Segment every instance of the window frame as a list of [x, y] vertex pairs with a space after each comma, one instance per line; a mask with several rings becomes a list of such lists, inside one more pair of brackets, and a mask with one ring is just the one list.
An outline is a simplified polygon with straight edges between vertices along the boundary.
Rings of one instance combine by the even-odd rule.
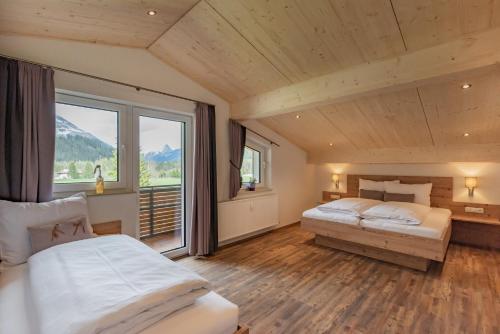
[[[247, 132], [245, 146], [260, 153], [260, 161], [259, 165], [260, 171], [260, 182], [255, 184], [257, 189], [271, 189], [271, 145], [268, 143], [263, 141], [258, 137], [251, 133]], [[241, 190], [245, 190], [248, 183], [246, 182], [242, 182]]]
[[[65, 104], [89, 108], [106, 110], [107, 111], [117, 112], [117, 157], [118, 167], [117, 171], [118, 177], [118, 181], [105, 181], [105, 189], [123, 189], [127, 188], [126, 149], [126, 114], [129, 107], [126, 105], [102, 100], [98, 99], [60, 92], [56, 92], [56, 103]], [[53, 181], [53, 191], [56, 193], [62, 192], [85, 191], [90, 191], [95, 190], [95, 183], [93, 182], [57, 183]]]

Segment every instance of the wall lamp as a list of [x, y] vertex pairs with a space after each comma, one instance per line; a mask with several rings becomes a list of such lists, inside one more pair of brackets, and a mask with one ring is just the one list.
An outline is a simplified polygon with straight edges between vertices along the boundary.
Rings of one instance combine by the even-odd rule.
[[473, 197], [474, 193], [474, 190], [477, 186], [477, 177], [465, 177], [465, 186], [468, 190], [468, 195], [469, 197]]
[[339, 188], [340, 177], [339, 174], [332, 174], [332, 181], [334, 184], [336, 189], [338, 190]]

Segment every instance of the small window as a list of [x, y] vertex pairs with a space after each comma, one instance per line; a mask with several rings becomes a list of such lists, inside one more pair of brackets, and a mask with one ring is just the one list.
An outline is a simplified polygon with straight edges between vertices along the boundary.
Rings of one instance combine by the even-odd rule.
[[120, 113], [115, 104], [67, 95], [58, 94], [56, 105], [56, 137], [54, 170], [53, 181], [57, 191], [85, 190], [93, 189], [95, 182], [94, 168], [100, 164], [103, 177], [110, 187], [116, 187], [121, 182], [120, 145], [120, 134], [119, 127]]
[[243, 183], [249, 183], [255, 180], [255, 183], [260, 184], [261, 182], [261, 167], [262, 161], [261, 156], [261, 152], [257, 150], [247, 146], [245, 146], [244, 151], [242, 167], [240, 171], [241, 178]]

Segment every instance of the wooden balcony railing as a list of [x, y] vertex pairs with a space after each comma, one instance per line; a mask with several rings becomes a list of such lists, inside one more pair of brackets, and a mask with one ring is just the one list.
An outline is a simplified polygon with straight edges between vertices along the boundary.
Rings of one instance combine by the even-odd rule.
[[172, 186], [164, 186], [144, 187], [140, 188], [140, 238], [146, 238], [182, 229], [182, 188], [179, 184]]

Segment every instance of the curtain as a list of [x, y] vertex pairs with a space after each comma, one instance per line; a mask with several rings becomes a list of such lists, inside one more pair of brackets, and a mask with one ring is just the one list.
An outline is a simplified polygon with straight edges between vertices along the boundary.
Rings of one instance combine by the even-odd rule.
[[55, 93], [53, 77], [53, 70], [36, 65], [0, 57], [0, 199], [25, 202], [43, 202], [52, 200], [53, 166], [54, 162], [55, 140]]
[[194, 179], [192, 221], [191, 229], [189, 254], [198, 256], [203, 255], [212, 255], [217, 250], [218, 244], [217, 190], [216, 145], [215, 110], [214, 106], [201, 103], [197, 103], [195, 111], [196, 120], [195, 127]]
[[229, 132], [230, 154], [230, 161], [229, 198], [235, 198], [242, 185], [241, 180], [240, 172], [243, 160], [244, 151], [246, 139], [246, 128], [240, 124], [230, 119], [229, 126]]

